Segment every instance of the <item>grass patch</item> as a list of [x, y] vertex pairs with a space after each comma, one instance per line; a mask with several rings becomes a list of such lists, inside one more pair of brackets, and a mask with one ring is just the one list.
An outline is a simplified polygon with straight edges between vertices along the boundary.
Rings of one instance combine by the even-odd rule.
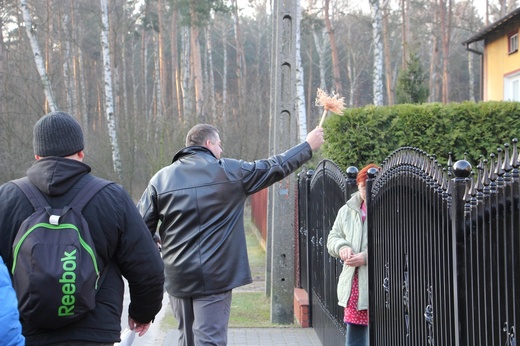
[[246, 238], [247, 250], [249, 262], [252, 277], [254, 281], [261, 280], [265, 281], [265, 276], [266, 254], [264, 249], [261, 245], [257, 236], [255, 227], [251, 221], [245, 223], [245, 232]]
[[230, 328], [272, 327], [272, 323], [270, 321], [270, 299], [262, 292], [245, 292], [241, 293], [233, 293], [233, 298], [231, 307], [231, 311], [229, 325]]

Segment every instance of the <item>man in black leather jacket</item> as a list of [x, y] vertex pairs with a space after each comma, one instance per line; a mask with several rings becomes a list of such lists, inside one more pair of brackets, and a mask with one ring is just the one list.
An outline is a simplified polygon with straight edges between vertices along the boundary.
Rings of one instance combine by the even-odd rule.
[[[77, 346], [112, 345], [120, 340], [121, 324], [121, 316], [123, 308], [124, 288], [123, 276], [129, 281], [130, 298], [129, 316], [125, 318], [131, 328], [141, 335], [147, 331], [152, 320], [161, 309], [164, 287], [164, 266], [156, 246], [134, 203], [122, 186], [113, 183], [106, 186], [95, 195], [83, 209], [82, 213], [89, 226], [98, 258], [104, 269], [110, 261], [107, 273], [96, 295], [96, 307], [80, 320], [60, 329], [44, 329], [22, 320], [22, 332], [26, 339], [26, 345], [73, 345]], [[82, 162], [84, 157], [84, 143], [82, 130], [78, 122], [71, 116], [63, 112], [53, 112], [41, 118], [34, 127], [34, 151], [36, 160], [26, 173], [30, 181], [40, 189], [51, 206], [58, 208], [65, 207], [85, 184], [91, 170], [89, 166]], [[35, 211], [32, 204], [18, 186], [11, 182], [5, 182], [0, 188], [0, 253], [10, 269], [13, 262], [12, 246], [18, 229], [23, 221]]]
[[221, 143], [217, 129], [211, 125], [198, 124], [189, 131], [186, 138], [186, 147], [175, 154], [172, 164], [162, 169], [153, 176], [137, 207], [152, 234], [158, 229], [162, 243], [162, 251], [165, 268], [165, 282], [175, 316], [179, 323], [179, 345], [226, 345], [232, 289], [252, 282], [247, 253], [243, 220], [244, 205], [247, 197], [285, 178], [312, 157], [312, 151], [317, 149], [323, 144], [323, 130], [320, 126], [309, 133], [305, 141], [281, 154], [262, 160], [251, 162], [220, 157], [222, 152]]

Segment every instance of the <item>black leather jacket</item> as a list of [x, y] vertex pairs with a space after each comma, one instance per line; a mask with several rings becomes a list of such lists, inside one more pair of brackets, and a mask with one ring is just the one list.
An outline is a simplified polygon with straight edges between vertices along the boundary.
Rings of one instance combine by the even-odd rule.
[[282, 153], [263, 160], [251, 162], [225, 158], [219, 160], [206, 147], [194, 146], [183, 148], [174, 156], [173, 163], [157, 172], [150, 181], [149, 185], [138, 204], [138, 208], [150, 230], [154, 234], [160, 221], [159, 230], [165, 267], [166, 290], [170, 295], [181, 298], [213, 294], [223, 292], [252, 282], [247, 253], [243, 221], [244, 203], [248, 196], [286, 177], [312, 157], [312, 150], [306, 141]]

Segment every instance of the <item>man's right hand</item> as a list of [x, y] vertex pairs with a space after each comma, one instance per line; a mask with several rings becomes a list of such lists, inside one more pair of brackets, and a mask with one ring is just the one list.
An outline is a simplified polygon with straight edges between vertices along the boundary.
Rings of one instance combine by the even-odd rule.
[[321, 146], [324, 142], [324, 131], [322, 127], [316, 127], [316, 128], [307, 134], [306, 140], [309, 144], [312, 150], [314, 151], [320, 148]]
[[128, 323], [130, 330], [132, 330], [140, 337], [144, 335], [148, 330], [151, 324], [151, 322], [147, 323], [140, 323], [134, 320], [129, 316], [128, 317]]

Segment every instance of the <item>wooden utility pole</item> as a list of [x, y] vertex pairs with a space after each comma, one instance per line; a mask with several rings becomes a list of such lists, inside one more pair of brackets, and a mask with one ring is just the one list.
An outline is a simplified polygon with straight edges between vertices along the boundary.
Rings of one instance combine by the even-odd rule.
[[[297, 144], [298, 138], [296, 103], [296, 41], [295, 36], [297, 21], [297, 0], [273, 1], [273, 35], [271, 73], [270, 135], [270, 154], [280, 153]], [[269, 189], [268, 216], [268, 242], [267, 256], [269, 256], [267, 273], [270, 277], [271, 319], [272, 323], [287, 324], [292, 324], [294, 320], [294, 229], [295, 197], [295, 177], [292, 173], [290, 176], [275, 184]]]

